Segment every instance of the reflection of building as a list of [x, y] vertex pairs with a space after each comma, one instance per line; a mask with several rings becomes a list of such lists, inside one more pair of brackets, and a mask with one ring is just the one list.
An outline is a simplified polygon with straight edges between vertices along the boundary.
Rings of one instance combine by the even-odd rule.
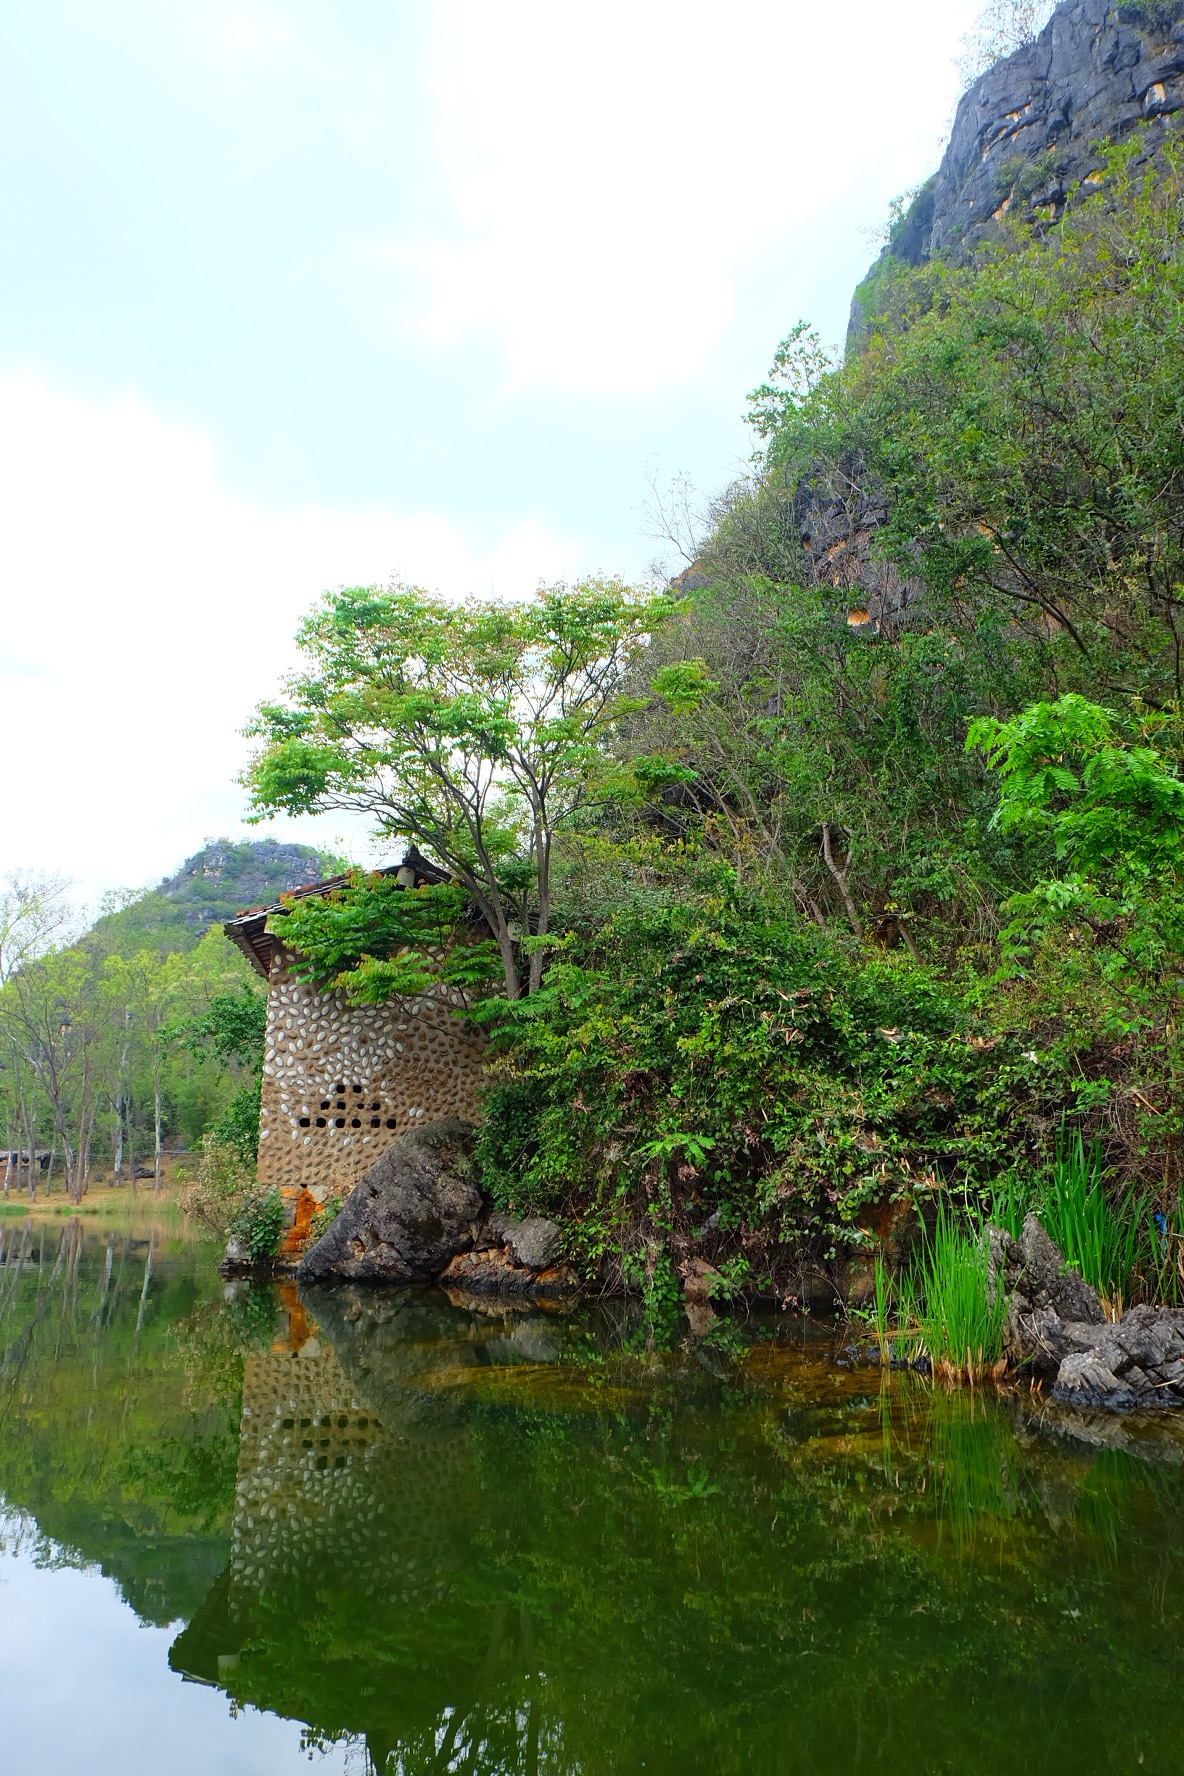
[[320, 1566], [331, 1544], [360, 1542], [363, 1523], [369, 1538], [388, 1539], [390, 1531], [374, 1495], [376, 1461], [380, 1461], [384, 1438], [381, 1425], [353, 1392], [330, 1347], [311, 1337], [298, 1349], [278, 1349], [246, 1359], [229, 1597], [232, 1618], [237, 1616], [236, 1592], [243, 1588], [253, 1596], [283, 1585]]
[[[456, 1017], [451, 997], [445, 991], [379, 1007], [350, 1005], [341, 992], [322, 993], [292, 977], [289, 955], [269, 926], [283, 921], [283, 904], [241, 915], [223, 928], [270, 985], [260, 1124], [258, 1180], [278, 1186], [288, 1205], [290, 1219], [303, 1232], [317, 1204], [333, 1193], [346, 1193], [394, 1138], [417, 1124], [450, 1115], [476, 1121], [483, 1040]], [[413, 850], [393, 874], [408, 889], [445, 878]], [[288, 898], [327, 893], [347, 882], [342, 876], [298, 890]]]
[[[307, 1722], [316, 1732], [362, 1734], [379, 1769], [395, 1744], [423, 1746], [423, 1769], [430, 1768], [441, 1726], [465, 1702], [489, 1642], [491, 1606], [485, 1586], [470, 1583], [480, 1488], [463, 1419], [414, 1385], [430, 1349], [418, 1324], [394, 1329], [381, 1301], [355, 1319], [352, 1298], [340, 1291], [326, 1305], [341, 1354], [308, 1320], [292, 1283], [279, 1290], [288, 1314], [286, 1338], [246, 1358], [231, 1560], [169, 1652], [169, 1665], [187, 1679], [221, 1687], [235, 1700]], [[364, 1379], [377, 1343], [382, 1422], [350, 1369]], [[408, 1362], [391, 1385], [387, 1330]], [[513, 1643], [513, 1626], [498, 1635]]]

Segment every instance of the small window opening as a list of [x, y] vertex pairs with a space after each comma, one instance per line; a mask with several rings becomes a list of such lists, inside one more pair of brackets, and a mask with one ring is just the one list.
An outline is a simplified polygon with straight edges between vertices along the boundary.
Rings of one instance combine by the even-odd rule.
[[323, 1128], [327, 1126], [327, 1122], [326, 1118], [322, 1116], [318, 1116], [315, 1120], [315, 1126], [318, 1128]]
[[388, 1129], [394, 1129], [396, 1126], [396, 1118], [387, 1118], [386, 1125]]
[[370, 1128], [377, 1129], [381, 1127], [381, 1119], [377, 1117], [372, 1117], [370, 1120]]
[[345, 1117], [338, 1117], [334, 1119], [334, 1126], [340, 1128], [344, 1128], [345, 1124]]
[[307, 1116], [303, 1116], [299, 1118], [299, 1126], [303, 1128], [307, 1128], [311, 1126], [311, 1119]]
[[353, 1128], [361, 1128], [361, 1123], [360, 1119], [355, 1117], [351, 1119], [350, 1126]]

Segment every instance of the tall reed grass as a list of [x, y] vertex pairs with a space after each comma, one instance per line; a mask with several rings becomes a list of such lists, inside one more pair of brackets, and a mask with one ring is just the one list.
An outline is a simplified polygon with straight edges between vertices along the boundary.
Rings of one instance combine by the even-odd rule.
[[1050, 1179], [1037, 1210], [1042, 1226], [1067, 1261], [1101, 1297], [1111, 1317], [1116, 1317], [1137, 1291], [1140, 1274], [1154, 1267], [1153, 1223], [1150, 1205], [1145, 1197], [1128, 1198], [1120, 1207], [1111, 1199], [1104, 1185], [1101, 1147], [1097, 1140], [1087, 1146], [1079, 1129], [1070, 1136], [1062, 1129], [1056, 1148]]
[[986, 1373], [1002, 1373], [1002, 1348], [1007, 1302], [1001, 1288], [990, 1294], [987, 1273], [988, 1251], [983, 1229], [977, 1223], [961, 1221], [939, 1200], [934, 1230], [925, 1242], [913, 1279], [913, 1307], [926, 1350], [935, 1369], [953, 1380], [964, 1376], [972, 1384]]

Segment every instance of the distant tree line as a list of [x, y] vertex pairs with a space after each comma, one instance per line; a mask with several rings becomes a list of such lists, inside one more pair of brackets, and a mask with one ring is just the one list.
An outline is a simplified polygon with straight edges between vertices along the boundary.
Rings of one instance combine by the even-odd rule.
[[145, 943], [129, 951], [121, 948], [119, 919], [104, 919], [81, 931], [60, 878], [19, 872], [9, 876], [0, 896], [0, 1124], [4, 1148], [0, 1171], [4, 1192], [62, 1189], [76, 1203], [97, 1174], [131, 1185], [147, 1174], [159, 1188], [166, 1147], [189, 1147], [209, 1128], [227, 1122], [227, 1137], [253, 1150], [258, 1118], [258, 1079], [266, 999], [242, 958], [215, 927], [191, 949], [162, 951]]

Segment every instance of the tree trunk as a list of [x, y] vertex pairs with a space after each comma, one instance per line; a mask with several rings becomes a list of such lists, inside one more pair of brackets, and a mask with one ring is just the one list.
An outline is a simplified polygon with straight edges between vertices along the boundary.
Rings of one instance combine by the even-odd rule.
[[159, 1054], [154, 1059], [153, 1083], [154, 1089], [154, 1190], [158, 1195], [162, 1186], [161, 1166], [162, 1156], [162, 1140], [161, 1131], [162, 1121], [160, 1067]]
[[[541, 938], [549, 934], [549, 882], [550, 842], [545, 834], [539, 833], [536, 837], [535, 849], [537, 877], [538, 911], [535, 936]], [[546, 960], [545, 950], [539, 949], [531, 953], [529, 962], [528, 993], [536, 993], [541, 986]]]
[[822, 828], [823, 850], [825, 863], [838, 888], [845, 907], [852, 932], [858, 939], [862, 939], [863, 931], [848, 885], [848, 873], [852, 857], [852, 844], [849, 833], [846, 856], [841, 870], [833, 855], [830, 822], [824, 822]]

